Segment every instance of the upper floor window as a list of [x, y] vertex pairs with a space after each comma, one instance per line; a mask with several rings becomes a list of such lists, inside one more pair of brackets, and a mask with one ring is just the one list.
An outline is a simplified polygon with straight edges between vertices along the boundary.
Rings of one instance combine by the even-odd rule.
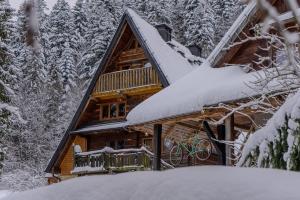
[[126, 103], [124, 102], [120, 102], [116, 103], [102, 104], [100, 107], [100, 120], [106, 120], [113, 119], [124, 118], [126, 115]]

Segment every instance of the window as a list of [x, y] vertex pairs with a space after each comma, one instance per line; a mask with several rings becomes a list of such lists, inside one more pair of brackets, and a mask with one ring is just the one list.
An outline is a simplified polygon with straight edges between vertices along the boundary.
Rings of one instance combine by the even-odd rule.
[[126, 107], [125, 103], [121, 103], [120, 105], [119, 103], [119, 107], [118, 112], [119, 110], [118, 116], [120, 117], [124, 117], [126, 114]]
[[125, 147], [125, 141], [123, 140], [119, 141], [117, 141], [116, 149], [124, 149]]
[[117, 116], [117, 105], [115, 104], [111, 104], [110, 107], [110, 118], [116, 118]]
[[106, 120], [113, 119], [124, 118], [126, 115], [126, 104], [125, 102], [122, 102], [118, 103], [104, 104], [100, 106], [100, 120]]

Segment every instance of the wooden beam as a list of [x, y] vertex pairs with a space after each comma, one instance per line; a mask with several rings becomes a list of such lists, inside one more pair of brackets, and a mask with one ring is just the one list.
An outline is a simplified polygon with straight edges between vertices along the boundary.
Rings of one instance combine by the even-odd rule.
[[162, 128], [162, 124], [155, 124], [154, 127], [154, 134], [153, 138], [154, 146], [154, 155], [153, 166], [153, 170], [157, 170], [157, 171], [161, 170], [161, 144]]
[[186, 127], [190, 129], [199, 130], [200, 128], [200, 126], [196, 126], [185, 122], [178, 122], [177, 124], [181, 126]]

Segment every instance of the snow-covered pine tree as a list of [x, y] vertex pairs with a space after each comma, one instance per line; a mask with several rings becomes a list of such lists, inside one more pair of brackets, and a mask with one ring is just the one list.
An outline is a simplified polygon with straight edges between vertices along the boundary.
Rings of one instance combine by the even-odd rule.
[[[48, 86], [49, 89], [47, 97], [49, 103], [47, 112], [47, 117], [49, 122], [49, 126], [55, 129], [55, 127], [58, 123], [59, 115], [58, 117], [61, 100], [61, 95], [66, 91], [64, 85], [64, 81], [68, 80], [74, 76], [71, 74], [62, 74], [65, 73], [72, 73], [75, 68], [70, 71], [65, 71], [61, 69], [61, 64], [64, 60], [63, 53], [65, 50], [65, 43], [68, 42], [69, 46], [72, 50], [76, 49], [76, 41], [74, 31], [74, 20], [72, 12], [68, 3], [64, 0], [58, 0], [54, 6], [50, 14], [48, 19], [48, 23], [50, 50], [50, 55], [48, 65], [48, 75], [49, 79]], [[56, 138], [60, 138], [62, 132], [60, 131], [52, 130], [51, 133]], [[73, 78], [70, 82], [74, 82]], [[73, 60], [75, 55], [73, 54]], [[71, 62], [74, 63], [74, 60]]]
[[[12, 76], [10, 68], [11, 68], [11, 48], [7, 42], [8, 34], [9, 34], [8, 29], [8, 22], [12, 15], [12, 10], [9, 6], [6, 0], [0, 0], [0, 151], [3, 155], [5, 145], [7, 145], [4, 138], [6, 137], [7, 133], [5, 133], [9, 130], [10, 124], [10, 117], [11, 113], [9, 108], [11, 107], [10, 102], [9, 94], [13, 93], [9, 86]], [[0, 161], [0, 173], [1, 175], [3, 164], [3, 158]]]
[[266, 126], [255, 132], [253, 136], [250, 137], [246, 144], [242, 153], [242, 156], [238, 164], [239, 166], [271, 168], [284, 169], [296, 171], [300, 171], [300, 100], [300, 92], [298, 91], [295, 95], [287, 100], [283, 105], [274, 115], [268, 122]]
[[49, 10], [45, 1], [46, 0], [35, 0], [35, 7], [37, 20], [36, 20], [38, 23], [38, 32], [40, 43], [39, 41], [41, 48], [41, 52], [43, 55], [44, 59], [43, 61], [46, 66], [47, 66], [48, 62], [48, 58], [50, 57], [50, 48], [49, 37], [48, 30], [49, 32], [48, 20], [48, 13], [47, 15], [48, 10]]
[[147, 13], [146, 20], [150, 23], [155, 25], [160, 24], [164, 24], [171, 25], [170, 14], [170, 9], [169, 7], [170, 5], [167, 0], [163, 0], [159, 1], [149, 1], [147, 2], [146, 13]]
[[[88, 17], [88, 10], [86, 2], [83, 0], [77, 0], [75, 5], [73, 9], [74, 23], [75, 27], [74, 29], [75, 35], [75, 39], [77, 42], [76, 47], [76, 51], [79, 52], [83, 51], [87, 48], [86, 47], [85, 35], [87, 31]], [[76, 59], [76, 61], [80, 60], [80, 57]]]
[[56, 4], [54, 6], [51, 12], [48, 20], [49, 32], [49, 39], [51, 52], [50, 61], [49, 63], [52, 70], [56, 67], [62, 56], [62, 52], [64, 51], [64, 45], [66, 41], [70, 41], [70, 45], [73, 50], [76, 46], [76, 43], [74, 35], [74, 30], [75, 30], [73, 14], [72, 13], [69, 4], [64, 0], [58, 0]]
[[184, 10], [185, 9], [184, 2], [185, 1], [173, 1], [169, 3], [171, 4], [170, 8], [172, 8], [170, 11], [171, 26], [173, 27], [173, 32], [175, 39], [179, 42], [183, 44], [185, 44], [184, 33], [184, 26], [183, 26], [185, 15], [186, 14]]
[[62, 57], [58, 64], [59, 74], [59, 78], [62, 85], [63, 91], [62, 91], [58, 109], [58, 119], [59, 123], [55, 126], [55, 131], [61, 135], [65, 132], [69, 122], [74, 113], [81, 96], [80, 93], [81, 92], [76, 83], [77, 75], [75, 68], [74, 57], [74, 52], [70, 45], [69, 41], [65, 41], [64, 48], [62, 55]]
[[[45, 98], [46, 92], [45, 93], [46, 72], [43, 53], [40, 43], [40, 32], [37, 24], [32, 23], [40, 21], [32, 19], [39, 16], [39, 11], [33, 1], [22, 5], [17, 15], [17, 21], [15, 37], [16, 38], [14, 51], [18, 53], [17, 62], [13, 64], [22, 70], [18, 77], [20, 83], [17, 89], [17, 97], [14, 101], [19, 108], [23, 118], [27, 120], [27, 124], [20, 124], [17, 128], [16, 134], [11, 134], [9, 142], [12, 143], [8, 149], [6, 168], [3, 179], [10, 186], [17, 189], [22, 189], [35, 187], [43, 182], [43, 180], [34, 178], [24, 184], [24, 180], [28, 180], [42, 175], [42, 171], [48, 158], [47, 149], [50, 139], [45, 140], [45, 126], [47, 118], [44, 115], [47, 104], [48, 103]], [[20, 173], [22, 174], [23, 182], [20, 179]], [[23, 188], [25, 184], [27, 187]]]
[[215, 42], [215, 22], [213, 9], [211, 8], [209, 3], [204, 0], [188, 0], [186, 3], [186, 16], [184, 20], [185, 33], [185, 37], [187, 45], [191, 45], [196, 44], [202, 48], [202, 52], [203, 56], [208, 56], [208, 55], [214, 46]]

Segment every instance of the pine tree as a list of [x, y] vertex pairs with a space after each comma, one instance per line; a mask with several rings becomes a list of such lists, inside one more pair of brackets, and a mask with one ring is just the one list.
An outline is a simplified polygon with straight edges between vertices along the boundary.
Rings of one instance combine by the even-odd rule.
[[179, 42], [183, 44], [185, 43], [184, 32], [184, 26], [183, 26], [185, 15], [186, 14], [184, 10], [185, 6], [184, 5], [184, 1], [172, 1], [171, 3], [170, 1], [171, 8], [173, 8], [170, 12], [171, 26], [173, 27], [173, 31], [175, 39]]
[[191, 45], [195, 44], [202, 48], [203, 55], [207, 57], [214, 46], [215, 42], [215, 26], [214, 13], [211, 7], [206, 1], [202, 0], [188, 0], [186, 4], [186, 18], [184, 19], [185, 35], [187, 45]]
[[[84, 0], [77, 0], [77, 1], [74, 7], [73, 12], [75, 28], [74, 28], [76, 44], [76, 50], [78, 53], [85, 50], [86, 48], [86, 46], [85, 35], [87, 31], [88, 19], [87, 13], [88, 9], [86, 3], [85, 4]], [[80, 58], [80, 57], [76, 59], [79, 60]]]
[[[6, 132], [9, 128], [10, 124], [10, 116], [11, 114], [9, 110], [10, 102], [9, 93], [12, 92], [8, 84], [12, 77], [10, 68], [11, 66], [11, 50], [9, 44], [7, 43], [8, 33], [9, 35], [8, 28], [8, 22], [12, 15], [12, 10], [8, 4], [5, 0], [0, 0], [0, 148], [1, 154], [4, 154], [3, 150], [5, 143], [4, 139]], [[1, 175], [3, 163], [2, 165], [3, 160], [1, 158], [0, 163], [0, 173]]]
[[[74, 82], [72, 74], [63, 74], [66, 73], [73, 73], [73, 69], [69, 71], [63, 69], [61, 64], [64, 60], [63, 54], [65, 50], [65, 43], [68, 42], [69, 48], [73, 50], [76, 49], [76, 41], [74, 31], [74, 19], [69, 4], [64, 0], [58, 0], [54, 6], [51, 12], [48, 20], [48, 24], [50, 49], [50, 55], [48, 65], [48, 73], [49, 81], [48, 83], [49, 93], [47, 96], [49, 104], [47, 112], [47, 116], [51, 127], [55, 127], [58, 122], [59, 105], [60, 107], [61, 96], [66, 90], [65, 83], [69, 83]], [[74, 53], [71, 58], [67, 59], [73, 59], [72, 63], [74, 63]], [[62, 133], [53, 132], [58, 135]]]
[[147, 14], [146, 18], [148, 22], [154, 24], [154, 25], [159, 24], [164, 24], [171, 25], [170, 15], [169, 11], [170, 11], [168, 2], [166, 0], [165, 0], [158, 1], [148, 1], [147, 5], [146, 6], [146, 10]]
[[246, 157], [245, 161], [243, 165], [245, 166], [252, 167], [252, 166], [266, 168], [272, 168], [297, 171], [300, 171], [300, 119], [293, 119], [287, 114], [281, 127], [277, 128], [277, 134], [275, 138], [271, 140], [264, 140], [255, 150], [250, 152]]

